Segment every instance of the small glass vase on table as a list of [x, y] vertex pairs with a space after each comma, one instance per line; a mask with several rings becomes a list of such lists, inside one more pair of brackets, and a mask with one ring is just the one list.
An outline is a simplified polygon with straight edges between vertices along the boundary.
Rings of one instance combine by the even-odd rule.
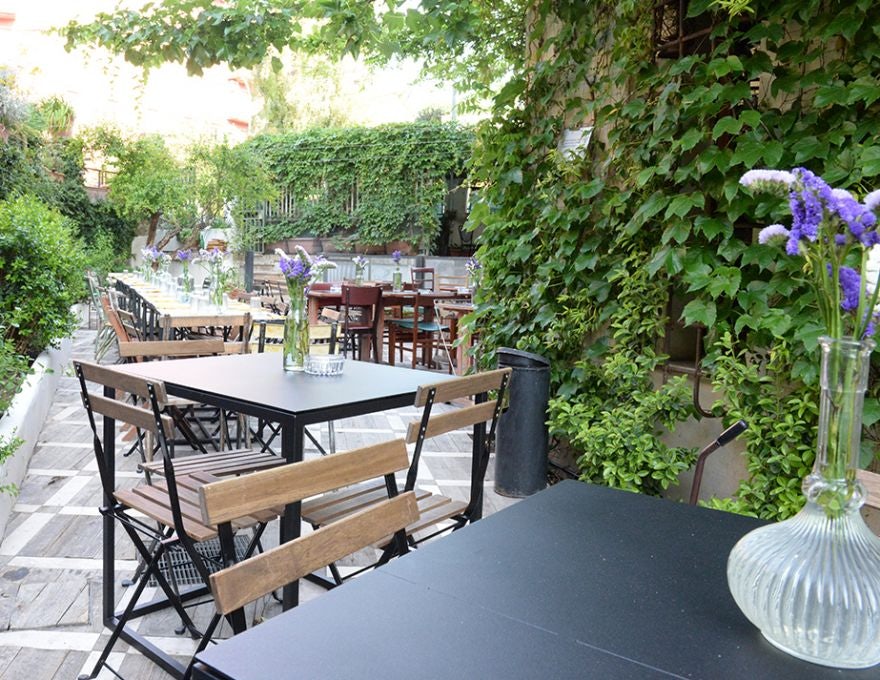
[[285, 371], [299, 372], [304, 370], [309, 351], [308, 286], [325, 270], [336, 266], [320, 257], [313, 258], [301, 247], [297, 246], [292, 254], [288, 255], [282, 251], [276, 250], [280, 258], [279, 267], [286, 280], [289, 299], [289, 308], [285, 318], [283, 342], [283, 367]]
[[181, 263], [182, 271], [182, 275], [179, 279], [178, 294], [178, 301], [185, 304], [190, 303], [194, 289], [194, 280], [190, 275], [189, 268], [190, 264], [194, 259], [191, 249], [182, 249], [177, 251], [175, 258]]
[[396, 250], [392, 252], [391, 257], [395, 265], [395, 270], [392, 275], [392, 290], [395, 292], [401, 292], [403, 289], [402, 274], [400, 268], [400, 263], [402, 256], [401, 250]]
[[365, 276], [364, 276], [366, 267], [368, 262], [367, 258], [361, 255], [357, 255], [353, 260], [355, 267], [354, 285], [361, 286], [364, 284]]
[[[773, 645], [790, 654], [810, 662], [838, 668], [866, 668], [880, 663], [880, 539], [868, 529], [860, 513], [866, 492], [855, 477], [859, 459], [863, 402], [872, 350], [880, 256], [874, 211], [880, 206], [880, 192], [873, 192], [861, 204], [845, 191], [831, 189], [823, 180], [803, 168], [790, 172], [754, 171], [743, 176], [742, 184], [788, 196], [794, 220], [791, 230], [776, 224], [761, 230], [760, 243], [785, 242], [787, 254], [804, 256], [828, 334], [821, 338], [821, 386], [817, 452], [813, 470], [804, 481], [805, 506], [795, 517], [751, 531], [738, 542], [730, 554], [727, 569], [729, 588], [739, 608]], [[853, 266], [858, 258], [862, 275]]]
[[192, 261], [197, 261], [205, 268], [210, 279], [210, 285], [208, 291], [208, 304], [216, 314], [224, 310], [226, 285], [234, 270], [232, 263], [228, 261], [223, 251], [215, 248], [210, 251], [203, 249], [199, 251], [199, 257]]

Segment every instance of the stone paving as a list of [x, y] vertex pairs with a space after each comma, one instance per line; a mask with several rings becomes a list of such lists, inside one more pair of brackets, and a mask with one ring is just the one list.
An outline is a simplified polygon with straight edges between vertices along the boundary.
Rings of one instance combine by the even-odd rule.
[[[80, 402], [78, 383], [69, 369], [60, 381], [54, 401], [37, 444], [0, 547], [0, 677], [4, 680], [68, 680], [90, 670], [108, 635], [101, 622], [101, 546], [100, 487], [86, 414]], [[420, 484], [455, 498], [466, 498], [468, 491], [470, 439], [465, 431], [427, 441], [420, 470]], [[343, 450], [404, 435], [406, 423], [419, 415], [412, 407], [336, 422], [337, 448]], [[176, 620], [166, 613], [143, 618], [138, 629], [163, 649], [186, 656], [194, 646], [189, 638], [175, 635]], [[110, 663], [125, 677], [140, 680], [170, 677], [124, 644], [117, 644]], [[74, 338], [73, 358], [93, 359], [94, 330], [81, 329]], [[117, 559], [120, 570], [134, 570], [134, 551], [123, 532], [117, 531]], [[513, 502], [494, 493], [491, 461], [485, 491], [485, 514], [489, 514]], [[134, 485], [140, 477], [133, 457], [119, 459], [118, 478]], [[277, 614], [280, 608], [270, 597], [251, 607], [250, 618], [263, 618]], [[301, 585], [301, 600], [305, 602], [325, 592], [312, 584]], [[198, 607], [197, 623], [210, 615], [211, 604]], [[117, 602], [126, 595], [123, 585], [116, 584]], [[106, 669], [97, 677], [112, 678]], [[270, 526], [266, 536], [278, 535]], [[326, 427], [318, 435], [326, 440]], [[355, 557], [348, 568], [357, 567]], [[306, 456], [319, 454], [306, 450]]]

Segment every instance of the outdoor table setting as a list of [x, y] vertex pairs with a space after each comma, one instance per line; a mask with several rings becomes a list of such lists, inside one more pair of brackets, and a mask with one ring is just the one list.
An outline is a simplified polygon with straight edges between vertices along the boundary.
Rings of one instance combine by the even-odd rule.
[[746, 678], [803, 679], [876, 677], [876, 670], [837, 670], [799, 660], [772, 647], [740, 612], [727, 587], [725, 568], [730, 549], [746, 533], [764, 524], [760, 520], [567, 480], [556, 485], [305, 604], [198, 654], [195, 679], [254, 680], [286, 676], [294, 668], [300, 677], [596, 678]]
[[[164, 381], [168, 394], [281, 424], [281, 456], [289, 462], [302, 461], [306, 426], [411, 405], [418, 388], [424, 381], [423, 373], [367, 362], [347, 361], [342, 372], [332, 376], [312, 375], [302, 370], [296, 371], [284, 370], [278, 354], [264, 353], [197, 358], [123, 365], [119, 370], [150, 379]], [[298, 537], [300, 529], [299, 509], [297, 505], [288, 507], [281, 521], [280, 534], [282, 542]], [[296, 605], [298, 588], [294, 584], [284, 589], [284, 608]], [[437, 382], [448, 376], [431, 376]]]

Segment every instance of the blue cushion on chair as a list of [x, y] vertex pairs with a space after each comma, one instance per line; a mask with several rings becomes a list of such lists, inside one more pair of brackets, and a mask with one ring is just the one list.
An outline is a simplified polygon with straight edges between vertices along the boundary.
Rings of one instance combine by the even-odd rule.
[[[447, 331], [449, 326], [442, 325], [435, 322], [420, 321], [418, 324], [418, 330], [422, 332], [432, 332]], [[411, 329], [413, 328], [414, 323], [413, 319], [394, 319], [393, 323], [402, 328]]]

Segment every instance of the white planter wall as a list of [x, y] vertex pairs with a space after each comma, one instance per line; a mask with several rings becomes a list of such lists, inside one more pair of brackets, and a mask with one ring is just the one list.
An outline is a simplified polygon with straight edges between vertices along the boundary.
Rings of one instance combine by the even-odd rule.
[[[50, 349], [42, 353], [34, 364], [34, 374], [28, 377], [22, 390], [15, 398], [9, 410], [0, 420], [0, 437], [8, 439], [15, 435], [25, 441], [17, 452], [0, 467], [0, 485], [12, 483], [20, 486], [25, 475], [29, 461], [53, 401], [58, 383], [71, 355], [72, 343], [71, 339], [64, 339], [59, 349]], [[8, 494], [0, 493], [0, 539], [4, 535], [7, 522], [16, 499]]]

